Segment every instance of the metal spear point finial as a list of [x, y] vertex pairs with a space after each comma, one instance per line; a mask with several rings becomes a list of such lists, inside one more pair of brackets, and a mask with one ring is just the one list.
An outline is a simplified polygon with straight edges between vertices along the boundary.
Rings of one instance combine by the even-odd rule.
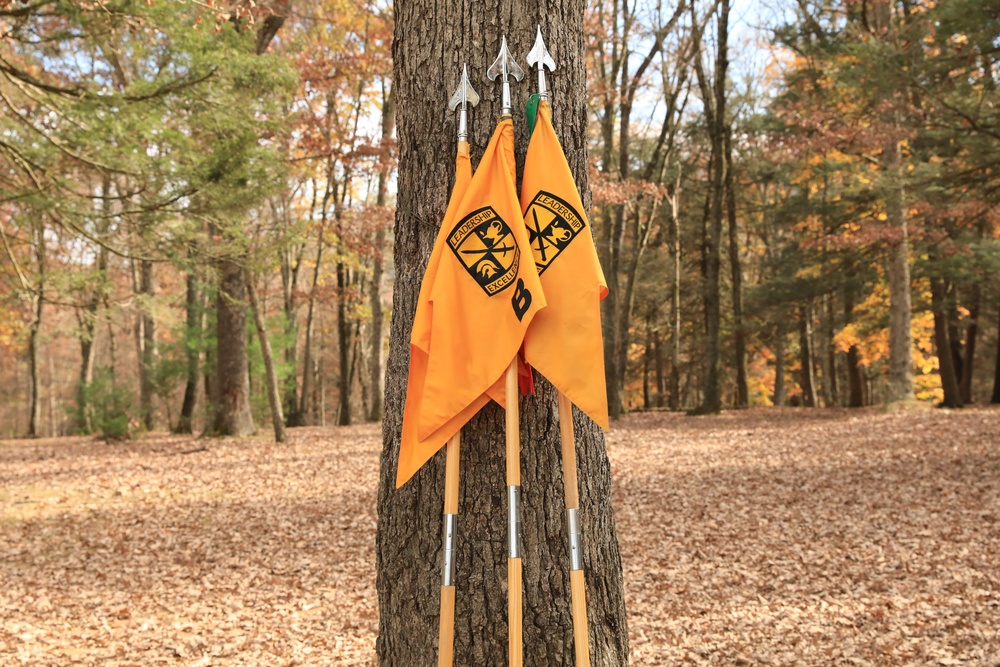
[[529, 66], [537, 65], [538, 73], [538, 94], [540, 99], [547, 99], [548, 96], [544, 70], [548, 66], [549, 72], [553, 71], [556, 67], [554, 60], [547, 50], [543, 40], [539, 25], [537, 30], [535, 42], [528, 54], [526, 60]]
[[506, 115], [512, 112], [510, 89], [508, 76], [513, 76], [518, 82], [524, 78], [524, 72], [512, 57], [508, 49], [505, 36], [503, 36], [499, 55], [487, 71], [487, 77], [494, 82], [498, 77], [502, 77], [503, 82], [502, 95], [502, 106], [501, 113]]
[[467, 105], [470, 104], [474, 107], [479, 104], [480, 98], [478, 94], [472, 86], [468, 76], [467, 66], [463, 63], [463, 70], [461, 79], [458, 88], [450, 99], [449, 104], [450, 110], [454, 111], [457, 107], [461, 106], [458, 130], [458, 141], [466, 141], [468, 137], [468, 122]]

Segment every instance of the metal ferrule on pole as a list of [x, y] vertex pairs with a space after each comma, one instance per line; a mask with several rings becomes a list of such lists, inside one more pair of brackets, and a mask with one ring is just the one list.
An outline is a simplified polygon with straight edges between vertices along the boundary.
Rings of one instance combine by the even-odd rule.
[[457, 529], [458, 514], [444, 514], [443, 542], [444, 549], [443, 568], [443, 586], [453, 586], [455, 579], [455, 540]]
[[569, 540], [569, 545], [571, 565], [571, 570], [583, 570], [583, 553], [582, 530], [579, 515], [579, 510], [576, 508], [566, 509]]
[[545, 100], [548, 98], [546, 81], [543, 67], [538, 67], [538, 95], [540, 100]]
[[509, 83], [506, 79], [503, 81], [502, 92], [502, 104], [501, 115], [508, 115], [512, 113], [511, 92]]
[[520, 486], [508, 486], [508, 526], [509, 558], [521, 558], [521, 541], [520, 494], [521, 489]]
[[460, 112], [458, 131], [458, 141], [461, 142], [467, 141], [468, 135], [468, 131], [467, 124], [468, 126], [467, 110], [465, 106], [463, 105]]

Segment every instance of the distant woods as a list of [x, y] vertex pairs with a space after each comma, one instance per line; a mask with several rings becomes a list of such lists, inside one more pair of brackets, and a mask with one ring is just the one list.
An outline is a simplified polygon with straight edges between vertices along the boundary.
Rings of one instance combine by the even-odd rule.
[[[395, 193], [394, 95], [391, 86], [392, 8], [366, 2], [177, 3], [116, 0], [0, 2], [0, 436], [98, 433], [115, 438], [148, 428], [242, 436], [266, 425], [344, 424], [380, 418], [393, 263], [389, 253]], [[916, 398], [953, 406], [1000, 400], [1000, 220], [996, 158], [1000, 154], [999, 19], [982, 2], [780, 2], [776, 15], [739, 15], [728, 0], [686, 0], [670, 5], [591, 2], [586, 25], [593, 230], [610, 290], [602, 310], [608, 390], [613, 414], [634, 409], [685, 409], [703, 412], [750, 405], [859, 406]]]
[[593, 4], [588, 65], [594, 150], [593, 219], [610, 292], [603, 310], [608, 391], [613, 413], [639, 408], [685, 409], [705, 413], [746, 405], [856, 406], [919, 399], [957, 408], [972, 402], [1000, 401], [1000, 215], [995, 160], [1000, 151], [998, 18], [993, 11], [974, 1], [779, 2], [771, 16], [732, 8], [730, 0], [683, 0], [667, 9], [619, 2]]
[[269, 423], [325, 424], [377, 419], [380, 412], [385, 285], [392, 266], [385, 252], [394, 154], [390, 55], [391, 13], [375, 6], [312, 3], [307, 16], [249, 3], [183, 4], [168, 2], [0, 2], [0, 312], [0, 435], [48, 435], [97, 432], [115, 438], [150, 428], [244, 436]]

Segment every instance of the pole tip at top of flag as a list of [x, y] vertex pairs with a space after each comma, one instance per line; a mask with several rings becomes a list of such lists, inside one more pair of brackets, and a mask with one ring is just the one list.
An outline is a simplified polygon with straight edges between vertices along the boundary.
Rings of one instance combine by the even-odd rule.
[[466, 141], [468, 137], [468, 122], [467, 107], [470, 103], [473, 106], [479, 105], [480, 97], [471, 84], [468, 75], [467, 65], [463, 64], [462, 76], [458, 87], [449, 101], [449, 108], [453, 111], [460, 106], [460, 114], [458, 132], [458, 141]]
[[547, 66], [550, 72], [555, 70], [556, 64], [550, 53], [548, 52], [543, 39], [539, 25], [537, 29], [536, 38], [533, 46], [527, 55], [526, 60], [529, 66], [537, 65], [538, 75], [538, 94], [540, 99], [545, 100], [548, 96], [544, 70]]
[[488, 79], [495, 82], [497, 78], [502, 78], [503, 85], [502, 92], [502, 106], [501, 113], [508, 116], [511, 112], [511, 98], [508, 77], [513, 76], [518, 82], [524, 78], [524, 72], [512, 57], [508, 49], [505, 34], [502, 38], [500, 52], [496, 59], [487, 72]]

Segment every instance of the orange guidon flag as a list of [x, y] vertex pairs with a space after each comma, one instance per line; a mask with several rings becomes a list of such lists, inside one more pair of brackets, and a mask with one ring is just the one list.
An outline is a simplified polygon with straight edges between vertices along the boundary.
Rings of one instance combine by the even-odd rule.
[[[515, 357], [534, 314], [546, 304], [535, 269], [514, 182], [513, 124], [509, 118], [500, 120], [474, 177], [469, 180], [468, 144], [460, 144], [456, 185], [422, 283], [411, 340], [411, 359], [396, 485], [400, 487], [489, 400], [490, 395], [502, 400], [503, 373]], [[464, 195], [459, 191], [465, 179]]]
[[604, 429], [608, 429], [608, 414], [599, 303], [608, 292], [582, 202], [563, 151], [551, 123], [551, 112], [548, 102], [542, 101], [538, 109], [536, 124], [528, 146], [521, 191], [521, 204], [535, 262], [548, 306], [534, 318], [525, 336], [524, 359]]

